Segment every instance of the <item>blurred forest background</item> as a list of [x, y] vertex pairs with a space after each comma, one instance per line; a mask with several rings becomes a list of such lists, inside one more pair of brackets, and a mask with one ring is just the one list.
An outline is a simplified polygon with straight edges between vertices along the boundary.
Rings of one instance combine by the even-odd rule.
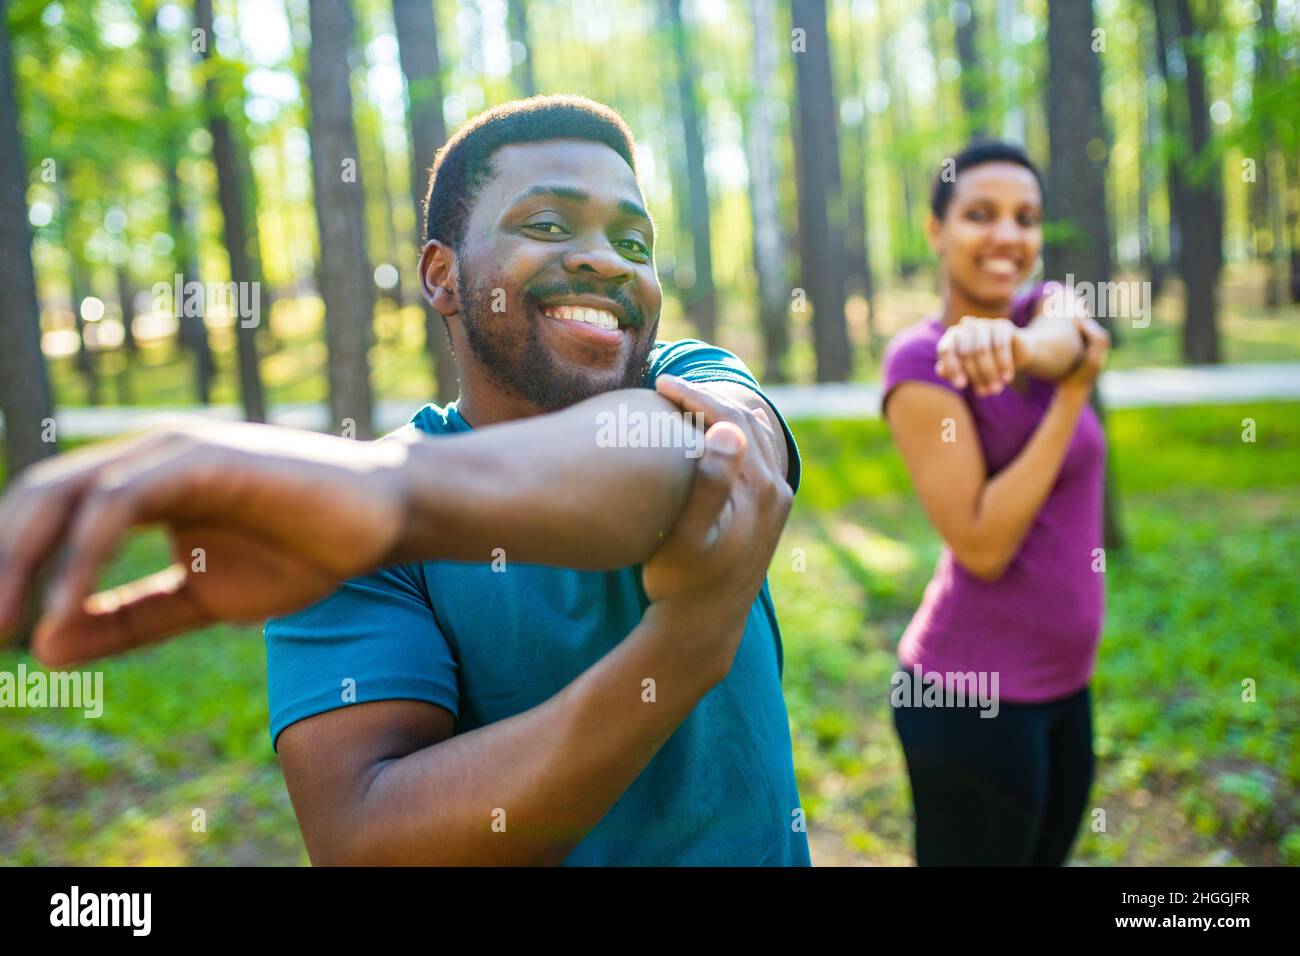
[[[1150, 282], [1155, 317], [1144, 329], [1116, 321], [1111, 368], [1300, 360], [1300, 2], [1288, 0], [570, 0], [0, 0], [0, 408], [7, 424], [0, 477], [83, 439], [50, 431], [56, 410], [226, 407], [252, 421], [309, 402], [370, 437], [378, 400], [445, 401], [456, 394], [445, 334], [417, 292], [420, 208], [434, 151], [457, 126], [488, 106], [531, 93], [583, 93], [619, 109], [636, 135], [643, 188], [660, 230], [656, 258], [666, 294], [661, 336], [710, 338], [740, 354], [765, 383], [872, 382], [887, 338], [938, 305], [937, 277], [924, 234], [930, 184], [941, 163], [977, 134], [1021, 141], [1048, 176], [1046, 277]], [[1300, 404], [1115, 411], [1108, 421], [1128, 540], [1108, 568], [1110, 609], [1099, 674], [1099, 806], [1115, 808], [1115, 830], [1085, 835], [1078, 859], [1098, 863], [1300, 862], [1300, 663], [1294, 645]], [[0, 862], [280, 862], [304, 857], [267, 741], [261, 650], [256, 628], [219, 628], [105, 667], [112, 704], [94, 728], [63, 713], [5, 712], [0, 732]], [[808, 469], [787, 539], [806, 553], [809, 573], [772, 567], [788, 648], [786, 682], [800, 776], [819, 862], [907, 862], [907, 786], [884, 699], [895, 645], [939, 551], [879, 421], [796, 423]], [[257, 323], [242, 322], [235, 304], [160, 301], [180, 282], [257, 284]], [[131, 541], [111, 576], [122, 580], [166, 562], [166, 542], [147, 533]], [[1240, 680], [1269, 681], [1257, 707], [1242, 709]], [[221, 822], [209, 834], [192, 831], [189, 811], [203, 805]], [[1241, 441], [1243, 415], [1260, 423], [1259, 441]]]

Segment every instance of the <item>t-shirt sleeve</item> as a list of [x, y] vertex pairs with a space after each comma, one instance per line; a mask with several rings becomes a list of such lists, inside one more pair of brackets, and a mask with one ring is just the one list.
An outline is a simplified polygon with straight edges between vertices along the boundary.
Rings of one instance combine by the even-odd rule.
[[407, 698], [432, 703], [456, 715], [459, 704], [456, 660], [436, 620], [417, 570], [406, 566], [396, 566], [345, 582], [335, 593], [301, 612], [269, 620], [265, 626], [271, 739], [273, 748], [281, 731], [299, 720], [355, 703]]
[[917, 381], [940, 386], [960, 396], [963, 392], [935, 371], [937, 340], [923, 329], [912, 328], [900, 333], [886, 350], [882, 365], [881, 411], [883, 415], [889, 398], [895, 389], [905, 381]]
[[742, 385], [755, 391], [772, 410], [786, 439], [789, 468], [787, 478], [792, 489], [797, 492], [801, 476], [801, 461], [796, 441], [792, 432], [780, 411], [773, 402], [761, 389], [754, 375], [741, 359], [725, 349], [697, 340], [686, 339], [670, 343], [659, 349], [652, 355], [647, 385], [653, 388], [655, 379], [662, 374], [671, 375], [694, 383], [725, 382]]

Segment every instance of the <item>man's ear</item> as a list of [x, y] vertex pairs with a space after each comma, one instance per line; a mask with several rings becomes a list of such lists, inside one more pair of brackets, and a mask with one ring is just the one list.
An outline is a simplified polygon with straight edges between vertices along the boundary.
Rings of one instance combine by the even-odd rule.
[[438, 240], [429, 240], [423, 248], [419, 266], [421, 290], [434, 309], [446, 318], [455, 315], [460, 311], [459, 292], [457, 285], [456, 253], [450, 246]]

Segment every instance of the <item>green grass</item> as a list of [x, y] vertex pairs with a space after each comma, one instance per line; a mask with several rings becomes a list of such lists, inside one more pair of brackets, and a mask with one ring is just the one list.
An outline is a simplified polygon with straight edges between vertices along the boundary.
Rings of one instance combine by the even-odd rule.
[[[1109, 422], [1129, 547], [1107, 558], [1108, 615], [1094, 687], [1098, 775], [1090, 807], [1106, 810], [1106, 833], [1085, 832], [1074, 859], [1092, 864], [1300, 863], [1300, 656], [1293, 633], [1300, 609], [1295, 583], [1300, 541], [1300, 402], [1118, 411]], [[220, 627], [104, 664], [106, 711], [98, 721], [53, 710], [6, 710], [0, 719], [0, 863], [297, 863], [306, 859], [266, 732], [264, 654], [259, 629]], [[911, 837], [906, 776], [885, 701], [897, 643], [939, 554], [939, 543], [911, 494], [906, 473], [880, 422], [795, 423], [805, 461], [805, 477], [789, 527], [772, 564], [772, 584], [786, 645], [786, 686], [801, 793], [817, 862], [908, 863]], [[155, 569], [167, 560], [162, 536], [148, 531], [130, 540], [112, 568], [113, 583]], [[1241, 442], [1241, 419], [1256, 419], [1257, 442]], [[0, 652], [0, 670], [14, 670], [27, 657]], [[192, 829], [195, 808], [206, 811], [206, 832]], [[1241, 700], [1245, 679], [1255, 681], [1256, 702]]]

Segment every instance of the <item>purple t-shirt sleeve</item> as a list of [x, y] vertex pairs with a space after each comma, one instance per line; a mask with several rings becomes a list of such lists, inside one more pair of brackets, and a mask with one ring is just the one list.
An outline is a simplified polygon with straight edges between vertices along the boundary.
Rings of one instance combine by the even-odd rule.
[[927, 320], [905, 330], [896, 337], [887, 349], [883, 362], [881, 404], [882, 414], [892, 392], [905, 381], [916, 381], [937, 385], [960, 395], [961, 391], [935, 371], [938, 341], [944, 331], [941, 324], [932, 320]]

